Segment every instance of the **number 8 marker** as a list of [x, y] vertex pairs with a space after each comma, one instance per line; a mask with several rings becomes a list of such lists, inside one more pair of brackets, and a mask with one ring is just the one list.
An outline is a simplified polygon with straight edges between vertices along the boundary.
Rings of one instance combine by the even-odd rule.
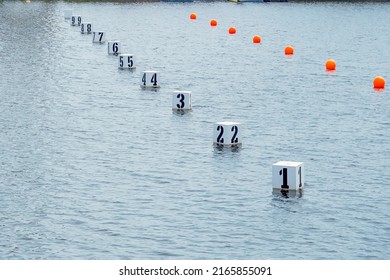
[[92, 32], [92, 24], [90, 23], [82, 23], [81, 26], [81, 34], [91, 34]]

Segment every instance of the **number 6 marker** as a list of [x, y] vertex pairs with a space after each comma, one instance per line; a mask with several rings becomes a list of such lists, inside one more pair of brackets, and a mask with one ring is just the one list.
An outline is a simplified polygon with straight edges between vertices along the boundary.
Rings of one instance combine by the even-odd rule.
[[108, 54], [117, 55], [121, 53], [121, 45], [120, 41], [108, 41]]

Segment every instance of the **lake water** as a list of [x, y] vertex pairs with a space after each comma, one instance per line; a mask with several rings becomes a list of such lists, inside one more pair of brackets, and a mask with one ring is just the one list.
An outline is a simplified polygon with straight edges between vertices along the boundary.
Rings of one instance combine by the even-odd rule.
[[[390, 81], [390, 3], [247, 3], [239, 5], [227, 2], [159, 3], [93, 3], [0, 1], [0, 185], [0, 259], [390, 259], [390, 91], [373, 91], [372, 79], [379, 74]], [[118, 57], [107, 55], [107, 45], [92, 44], [92, 35], [83, 35], [63, 17], [67, 8], [93, 24], [93, 29], [107, 32], [107, 40], [120, 39], [123, 51], [135, 54], [136, 71], [118, 70]], [[304, 161], [306, 182], [303, 195], [288, 198], [272, 194], [272, 164], [281, 161]], [[224, 120], [241, 122], [243, 144], [240, 150], [213, 149], [213, 123]], [[192, 90], [193, 111], [185, 114], [172, 113], [172, 92], [176, 90]], [[156, 91], [140, 89], [141, 71], [152, 69], [160, 71], [161, 88]], [[326, 72], [324, 64], [329, 57], [337, 62], [336, 72]], [[291, 58], [284, 55], [284, 46], [294, 45], [295, 53]], [[252, 44], [252, 36], [261, 35], [261, 45]], [[214, 17], [219, 25], [212, 29], [208, 22]], [[237, 28], [236, 35], [228, 35], [230, 25]], [[198, 13], [197, 21], [189, 20], [190, 13]]]

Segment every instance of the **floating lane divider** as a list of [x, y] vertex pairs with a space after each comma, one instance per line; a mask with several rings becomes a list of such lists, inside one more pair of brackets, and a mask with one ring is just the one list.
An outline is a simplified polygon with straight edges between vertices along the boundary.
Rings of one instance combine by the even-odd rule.
[[179, 111], [187, 111], [192, 110], [192, 102], [191, 98], [192, 92], [190, 91], [174, 91], [172, 95], [172, 110]]
[[92, 42], [94, 43], [98, 43], [103, 44], [105, 41], [105, 32], [101, 31], [93, 31], [93, 35]]
[[71, 18], [73, 13], [72, 10], [64, 10], [64, 18], [66, 19], [70, 19]]
[[88, 22], [82, 22], [80, 28], [81, 35], [82, 34], [92, 34], [92, 24]]
[[71, 20], [71, 26], [80, 26], [82, 22], [82, 17], [79, 15], [72, 15]]
[[134, 59], [134, 55], [132, 54], [121, 54], [119, 55], [118, 56], [118, 68], [123, 69], [129, 69], [131, 70], [136, 68], [135, 66]]
[[214, 124], [213, 143], [218, 146], [240, 146], [242, 145], [241, 134], [240, 123], [236, 122], [229, 122], [223, 121], [225, 122], [218, 122]]
[[148, 71], [143, 71], [141, 77], [141, 87], [144, 88], [159, 88], [160, 86], [160, 73], [156, 71], [152, 70]]
[[114, 40], [112, 41], [108, 41], [108, 54], [115, 55], [117, 55], [121, 53], [121, 42], [119, 41]]

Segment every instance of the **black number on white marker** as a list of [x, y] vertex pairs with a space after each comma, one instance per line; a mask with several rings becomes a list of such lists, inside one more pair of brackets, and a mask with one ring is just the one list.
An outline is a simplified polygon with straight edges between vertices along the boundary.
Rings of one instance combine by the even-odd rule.
[[145, 87], [146, 85], [146, 73], [144, 73], [142, 77], [142, 82]]
[[153, 86], [157, 86], [157, 73], [154, 73], [151, 79], [151, 84], [152, 82]]
[[283, 169], [279, 171], [279, 175], [283, 175], [283, 184], [281, 186], [282, 189], [289, 189], [288, 180], [288, 173], [287, 168], [283, 168]]
[[133, 67], [133, 62], [132, 58], [134, 58], [132, 56], [128, 56], [128, 67], [131, 68]]
[[113, 42], [113, 46], [112, 49], [115, 54], [118, 52], [119, 48], [118, 49], [118, 44], [116, 41], [114, 44]]
[[181, 100], [179, 100], [180, 104], [176, 104], [177, 108], [181, 109], [184, 108], [185, 104], [184, 102], [185, 98], [184, 94], [181, 93], [177, 95], [177, 98]]
[[238, 139], [237, 136], [238, 132], [238, 128], [237, 126], [233, 126], [231, 130], [233, 132], [234, 130], [234, 133], [231, 139], [231, 143], [238, 143]]
[[217, 137], [217, 143], [224, 143], [224, 138], [222, 137], [224, 132], [224, 130], [223, 126], [218, 125], [220, 126], [217, 127], [217, 131], [220, 131], [219, 135]]

